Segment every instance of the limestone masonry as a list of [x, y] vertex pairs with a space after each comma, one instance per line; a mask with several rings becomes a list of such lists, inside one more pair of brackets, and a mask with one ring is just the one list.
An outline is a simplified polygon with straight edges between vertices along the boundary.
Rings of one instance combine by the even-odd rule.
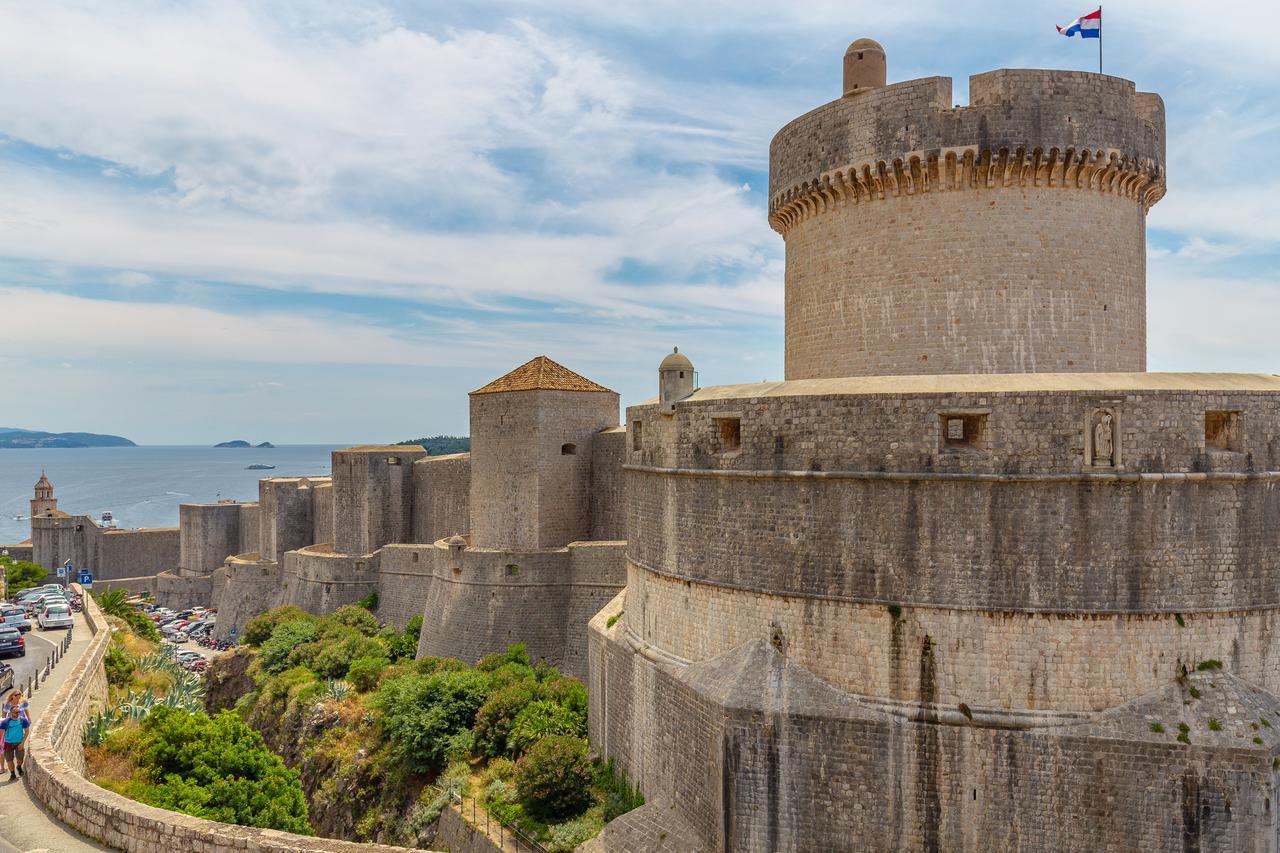
[[218, 631], [225, 636], [259, 613], [286, 603], [323, 613], [378, 593], [378, 617], [397, 626], [423, 615], [420, 653], [474, 660], [523, 641], [533, 657], [586, 677], [587, 621], [624, 586], [622, 467], [626, 435], [618, 425], [618, 394], [540, 356], [471, 394], [472, 453], [431, 457], [419, 446], [359, 446], [333, 452], [331, 476], [261, 479], [257, 503], [186, 504], [180, 507], [180, 527], [169, 530], [104, 530], [91, 519], [58, 511], [52, 485], [43, 475], [35, 488], [32, 517], [34, 559], [51, 571], [70, 559], [75, 566], [92, 569], [99, 584], [155, 592], [158, 602], [176, 607], [208, 602], [219, 608]]
[[1163, 103], [1120, 78], [1073, 72], [1003, 70], [971, 77], [969, 107], [953, 107], [950, 80], [935, 77], [886, 86], [884, 50], [865, 39], [846, 52], [844, 97], [790, 122], [772, 141], [769, 221], [786, 240], [786, 381], [712, 388], [674, 387], [664, 362], [656, 400], [627, 409], [626, 589], [590, 621], [591, 743], [640, 783], [648, 803], [609, 825], [589, 850], [1272, 851], [1280, 848], [1280, 621], [1280, 378], [1272, 375], [1145, 374], [1145, 212], [1165, 193]]
[[514, 641], [589, 681], [591, 745], [642, 787], [647, 804], [610, 823], [583, 851], [1279, 851], [1280, 838], [1280, 377], [1268, 374], [1146, 374], [1145, 214], [1165, 193], [1163, 101], [1120, 78], [1074, 72], [1005, 69], [971, 77], [969, 106], [954, 106], [948, 78], [887, 84], [884, 49], [860, 39], [845, 52], [843, 97], [789, 122], [771, 143], [768, 220], [786, 241], [786, 380], [700, 389], [692, 360], [675, 350], [659, 364], [656, 399], [629, 408], [619, 428], [617, 394], [541, 356], [470, 394], [472, 453], [429, 458], [419, 446], [354, 447], [334, 453], [331, 477], [263, 479], [257, 502], [183, 506], [178, 530], [113, 531], [59, 510], [46, 477], [35, 488], [32, 553], [45, 566], [91, 566], [106, 582], [152, 590], [169, 605], [212, 600], [223, 633], [284, 602], [321, 612], [378, 593], [380, 617], [396, 624], [424, 615], [419, 653], [474, 659]]

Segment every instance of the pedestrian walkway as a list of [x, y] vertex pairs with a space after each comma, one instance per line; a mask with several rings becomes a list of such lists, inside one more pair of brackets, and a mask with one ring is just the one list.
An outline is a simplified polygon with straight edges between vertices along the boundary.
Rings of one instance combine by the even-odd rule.
[[[24, 780], [7, 782], [7, 773], [0, 776], [0, 853], [80, 853], [84, 851], [102, 851], [111, 849], [86, 838], [48, 814], [40, 802], [31, 797]], [[92, 635], [81, 613], [76, 613], [72, 642], [65, 654], [46, 680], [42, 680], [39, 690], [29, 697], [32, 722], [39, 719], [58, 690], [62, 686], [76, 661], [89, 645]], [[56, 642], [62, 635], [50, 631], [49, 639]]]

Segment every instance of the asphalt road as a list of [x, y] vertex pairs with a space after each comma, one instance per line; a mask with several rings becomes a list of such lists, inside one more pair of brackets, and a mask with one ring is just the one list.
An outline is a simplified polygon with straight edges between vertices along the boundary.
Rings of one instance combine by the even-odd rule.
[[42, 631], [38, 628], [34, 628], [22, 636], [26, 639], [27, 654], [22, 657], [11, 656], [4, 660], [14, 668], [14, 687], [24, 686], [29, 678], [33, 678], [38, 669], [42, 668], [52, 654], [57, 643], [61, 641], [67, 629]]

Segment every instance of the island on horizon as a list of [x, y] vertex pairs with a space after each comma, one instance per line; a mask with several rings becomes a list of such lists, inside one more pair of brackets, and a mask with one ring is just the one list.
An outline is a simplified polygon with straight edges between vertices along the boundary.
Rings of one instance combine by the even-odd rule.
[[111, 447], [137, 447], [134, 442], [121, 436], [83, 432], [71, 432], [57, 433], [17, 428], [0, 427], [0, 449], [67, 448]]
[[253, 445], [249, 442], [244, 440], [232, 440], [219, 443], [214, 445], [215, 448], [226, 448], [245, 449], [249, 448], [260, 449], [274, 449], [275, 445], [269, 442], [263, 442], [257, 445]]

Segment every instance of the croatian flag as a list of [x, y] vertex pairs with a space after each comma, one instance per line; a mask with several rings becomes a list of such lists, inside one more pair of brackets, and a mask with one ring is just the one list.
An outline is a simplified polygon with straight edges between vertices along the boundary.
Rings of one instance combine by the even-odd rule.
[[1100, 38], [1102, 12], [1101, 8], [1087, 15], [1078, 18], [1065, 27], [1058, 26], [1057, 29], [1060, 34], [1067, 37], [1078, 35], [1084, 38]]

